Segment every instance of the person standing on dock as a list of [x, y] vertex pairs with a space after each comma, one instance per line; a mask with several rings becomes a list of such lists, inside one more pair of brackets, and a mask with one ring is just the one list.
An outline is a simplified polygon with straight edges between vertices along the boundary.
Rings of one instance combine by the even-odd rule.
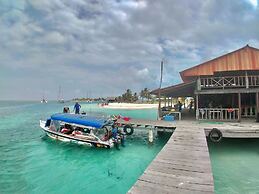
[[189, 106], [189, 112], [191, 112], [193, 108], [193, 102], [194, 104], [193, 100], [191, 100]]
[[75, 114], [79, 114], [80, 112], [81, 105], [77, 102], [76, 102], [74, 106], [74, 108]]
[[178, 102], [178, 111], [181, 112], [182, 110], [182, 104], [179, 100]]

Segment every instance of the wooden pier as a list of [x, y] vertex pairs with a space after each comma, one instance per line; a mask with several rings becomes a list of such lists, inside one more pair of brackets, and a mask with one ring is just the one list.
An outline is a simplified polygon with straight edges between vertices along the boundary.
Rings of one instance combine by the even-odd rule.
[[161, 129], [165, 129], [173, 131], [176, 127], [176, 122], [171, 122], [160, 120], [154, 120], [136, 119], [131, 119], [128, 121], [122, 120], [124, 119], [118, 119], [120, 120], [116, 121], [122, 125], [130, 125], [135, 128], [144, 128]]
[[231, 123], [209, 122], [211, 123], [194, 121], [176, 121], [172, 122], [132, 119], [128, 121], [120, 120], [118, 122], [125, 126], [126, 125], [130, 125], [136, 128], [147, 128], [150, 133], [150, 129], [164, 130], [165, 129], [173, 131], [173, 134], [167, 143], [148, 167], [129, 191], [128, 193], [133, 194], [157, 193], [161, 194], [166, 193], [198, 193], [202, 194], [209, 193], [214, 193], [214, 185], [212, 172], [206, 137], [212, 129], [216, 128], [221, 131], [223, 137], [228, 138], [259, 138], [259, 124], [254, 122]]
[[119, 120], [118, 121], [120, 124], [125, 125], [130, 125], [134, 127], [135, 128], [140, 128], [155, 129], [159, 131], [169, 131], [173, 132], [176, 128], [184, 128], [189, 127], [193, 129], [192, 131], [204, 130], [205, 131], [205, 135], [208, 136], [209, 132], [214, 128], [218, 129], [222, 132], [222, 136], [226, 138], [259, 138], [259, 123], [253, 122], [218, 122], [203, 122], [192, 120], [184, 120], [171, 122], [160, 120], [154, 120], [134, 119], [130, 119], [129, 121]]
[[131, 194], [157, 193], [161, 194], [164, 193], [214, 193], [214, 186], [209, 155], [206, 139], [204, 131], [198, 128], [184, 127], [182, 128], [177, 128], [167, 143], [161, 151], [148, 167], [143, 174], [137, 181], [134, 186], [127, 192]]

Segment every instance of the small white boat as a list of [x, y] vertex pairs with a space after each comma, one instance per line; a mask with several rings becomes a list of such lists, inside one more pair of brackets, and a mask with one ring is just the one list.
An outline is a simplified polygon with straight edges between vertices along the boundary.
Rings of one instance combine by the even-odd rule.
[[46, 121], [40, 120], [40, 126], [43, 130], [50, 138], [58, 140], [65, 142], [75, 143], [79, 144], [92, 146], [97, 147], [110, 148], [122, 141], [121, 140], [123, 135], [118, 135], [117, 139], [112, 138], [111, 125], [114, 123], [110, 120], [101, 118], [91, 117], [84, 115], [63, 113], [59, 113], [53, 115]]
[[63, 93], [61, 89], [61, 86], [59, 86], [58, 99], [58, 101], [57, 99], [58, 103], [64, 103], [65, 102], [63, 97]]
[[64, 99], [59, 99], [58, 102], [60, 103], [64, 103], [65, 102]]
[[47, 100], [43, 98], [41, 101], [41, 103], [47, 103], [48, 101]]

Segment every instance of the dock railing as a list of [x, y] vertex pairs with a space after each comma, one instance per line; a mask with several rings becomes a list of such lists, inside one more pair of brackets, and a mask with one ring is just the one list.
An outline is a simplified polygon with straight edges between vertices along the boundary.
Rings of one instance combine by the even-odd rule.
[[237, 108], [199, 108], [197, 111], [197, 116], [199, 120], [208, 120], [225, 121], [238, 121], [239, 119], [239, 109]]
[[216, 77], [209, 77], [203, 78], [205, 77], [199, 78], [200, 80], [196, 83], [198, 83], [198, 87], [199, 89], [214, 88], [222, 89], [227, 88], [244, 88], [255, 87], [259, 86], [259, 76], [257, 75], [251, 75], [247, 76], [234, 76]]

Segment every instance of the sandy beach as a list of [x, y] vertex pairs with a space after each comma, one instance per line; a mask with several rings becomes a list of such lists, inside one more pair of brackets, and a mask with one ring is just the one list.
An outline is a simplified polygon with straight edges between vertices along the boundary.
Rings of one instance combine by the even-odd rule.
[[145, 109], [158, 108], [158, 104], [142, 104], [126, 103], [109, 103], [108, 105], [104, 105], [100, 104], [99, 106], [103, 108], [114, 109], [133, 109], [131, 110], [138, 109]]

